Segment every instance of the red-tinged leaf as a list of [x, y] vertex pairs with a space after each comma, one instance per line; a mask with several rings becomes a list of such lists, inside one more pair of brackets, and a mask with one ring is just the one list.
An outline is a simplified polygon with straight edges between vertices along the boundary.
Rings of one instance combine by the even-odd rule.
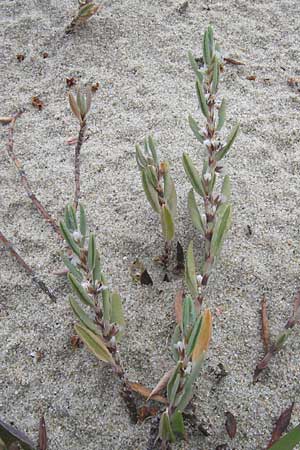
[[155, 407], [152, 407], [144, 406], [138, 409], [138, 420], [139, 422], [143, 422], [146, 418], [150, 417], [154, 417], [158, 414], [159, 408]]
[[261, 311], [262, 331], [262, 338], [265, 352], [268, 352], [270, 344], [269, 322], [268, 320], [267, 309], [267, 301], [265, 296], [263, 296], [261, 302]]
[[[129, 382], [131, 383], [129, 383], [132, 390], [147, 399], [150, 395], [151, 394], [151, 390], [139, 383]], [[155, 400], [167, 405], [168, 403], [167, 399], [164, 397], [160, 395], [154, 395], [151, 399], [151, 400]]]
[[76, 84], [77, 80], [73, 77], [67, 77], [66, 79], [66, 83], [68, 87], [71, 87]]
[[300, 293], [299, 291], [296, 295], [294, 302], [292, 315], [285, 326], [286, 329], [292, 328], [298, 323], [300, 323]]
[[182, 323], [182, 312], [183, 302], [184, 292], [183, 290], [179, 290], [176, 295], [175, 300], [175, 312], [176, 322], [180, 327]]
[[226, 57], [228, 58], [224, 57], [224, 61], [228, 64], [237, 65], [245, 65], [245, 63], [239, 61], [232, 58]]
[[203, 352], [207, 352], [211, 338], [212, 330], [212, 317], [211, 313], [209, 309], [206, 309], [203, 313], [202, 323], [199, 334], [198, 333], [197, 341], [194, 347], [192, 354], [192, 359], [193, 363], [198, 361], [201, 359]]
[[258, 363], [255, 369], [253, 377], [253, 381], [254, 383], [257, 382], [258, 378], [262, 371], [266, 369], [271, 359], [274, 355], [277, 352], [273, 344], [270, 348], [270, 349], [267, 354], [265, 354], [264, 358]]
[[0, 438], [4, 443], [7, 447], [8, 447], [17, 441], [18, 447], [19, 448], [20, 448], [19, 444], [21, 445], [23, 450], [35, 450], [36, 447], [35, 447], [34, 443], [30, 440], [26, 434], [20, 431], [8, 424], [7, 424], [0, 419]]
[[39, 436], [38, 449], [41, 450], [47, 450], [47, 434], [45, 420], [43, 415], [40, 420], [39, 429]]
[[226, 417], [225, 427], [228, 434], [231, 439], [232, 439], [235, 437], [237, 429], [237, 425], [235, 417], [232, 413], [228, 411], [228, 412], [225, 413]]
[[289, 408], [283, 411], [276, 423], [274, 430], [273, 430], [271, 439], [268, 444], [266, 448], [266, 450], [272, 447], [272, 445], [278, 441], [283, 433], [285, 432], [290, 422], [291, 416], [293, 409], [294, 405], [294, 401]]
[[10, 123], [13, 119], [13, 117], [5, 116], [1, 116], [0, 119], [0, 123], [5, 124], [6, 124]]
[[83, 343], [78, 335], [72, 335], [70, 338], [70, 342], [73, 349], [74, 349], [78, 348], [83, 347]]
[[166, 387], [171, 376], [174, 370], [174, 368], [173, 368], [166, 372], [160, 380], [155, 387], [151, 392], [147, 399], [147, 401], [154, 398], [154, 396], [160, 392]]

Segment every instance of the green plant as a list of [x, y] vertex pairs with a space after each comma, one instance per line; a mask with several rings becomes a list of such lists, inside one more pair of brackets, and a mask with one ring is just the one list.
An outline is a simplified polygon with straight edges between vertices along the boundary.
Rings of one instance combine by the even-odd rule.
[[159, 162], [155, 144], [150, 135], [144, 142], [144, 154], [139, 145], [136, 145], [136, 161], [141, 174], [143, 188], [148, 201], [155, 212], [160, 215], [160, 220], [165, 243], [164, 253], [160, 258], [161, 263], [166, 267], [169, 260], [171, 248], [171, 242], [174, 238], [175, 232], [175, 219], [177, 204], [177, 197], [174, 182], [170, 174], [169, 165], [167, 161]]
[[[225, 144], [221, 141], [220, 132], [225, 122], [226, 116], [226, 106], [225, 99], [221, 100], [218, 93], [219, 80], [222, 67], [222, 60], [219, 46], [214, 40], [212, 27], [209, 26], [204, 34], [203, 43], [203, 58], [204, 66], [200, 69], [194, 57], [189, 52], [189, 59], [196, 77], [196, 90], [200, 109], [206, 121], [204, 129], [201, 130], [196, 120], [189, 116], [189, 124], [197, 140], [205, 146], [205, 156], [201, 175], [187, 153], [183, 153], [183, 164], [185, 172], [193, 186], [188, 195], [188, 206], [193, 224], [197, 230], [203, 234], [205, 241], [203, 261], [200, 268], [200, 275], [195, 279], [192, 244], [190, 244], [187, 268], [192, 267], [192, 271], [187, 273], [188, 284], [193, 297], [198, 299], [200, 304], [203, 299], [203, 287], [207, 285], [213, 265], [221, 250], [224, 239], [230, 226], [232, 210], [230, 199], [231, 190], [229, 177], [225, 176], [219, 193], [216, 192], [217, 177], [222, 171], [221, 160], [225, 157], [236, 139], [240, 125], [234, 126]], [[197, 204], [195, 193], [201, 197], [204, 205], [204, 215], [201, 214]]]
[[293, 450], [296, 446], [296, 445], [300, 443], [300, 424], [299, 424], [284, 436], [275, 443], [269, 450]]
[[183, 295], [177, 295], [175, 305], [177, 325], [171, 341], [172, 345], [172, 352], [176, 365], [173, 369], [166, 374], [150, 394], [149, 398], [158, 393], [161, 389], [167, 385], [167, 393], [168, 407], [162, 414], [160, 418], [159, 431], [159, 437], [162, 449], [169, 449], [171, 444], [176, 441], [176, 437], [185, 438], [185, 430], [183, 418], [183, 412], [191, 400], [193, 395], [193, 385], [200, 372], [210, 342], [212, 329], [212, 317], [209, 309], [206, 309], [201, 315], [197, 315], [195, 304], [191, 296], [187, 295], [183, 298]]
[[67, 34], [70, 33], [74, 32], [75, 29], [79, 27], [85, 23], [93, 16], [97, 13], [100, 8], [100, 5], [98, 5], [91, 0], [78, 0], [79, 5], [79, 9], [76, 15], [73, 19], [71, 23], [67, 27], [65, 31]]
[[[80, 302], [75, 299], [73, 295], [69, 296], [70, 305], [79, 323], [75, 325], [76, 332], [87, 347], [97, 358], [110, 366], [120, 379], [122, 383], [122, 394], [132, 418], [136, 422], [136, 407], [131, 388], [120, 360], [118, 345], [124, 333], [125, 322], [122, 303], [119, 293], [110, 289], [102, 268], [99, 253], [96, 247], [95, 236], [91, 232], [88, 237], [85, 210], [80, 204], [80, 213], [78, 221], [74, 206], [66, 206], [64, 220], [60, 224], [61, 231], [68, 246], [68, 255], [61, 256], [69, 272], [68, 279], [73, 292]], [[90, 310], [91, 316], [86, 310]]]

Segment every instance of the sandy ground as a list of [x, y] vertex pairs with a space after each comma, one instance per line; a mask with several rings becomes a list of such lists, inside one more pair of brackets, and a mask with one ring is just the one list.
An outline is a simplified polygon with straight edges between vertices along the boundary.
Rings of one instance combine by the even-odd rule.
[[[268, 300], [272, 337], [276, 336], [289, 317], [295, 293], [299, 287], [299, 205], [300, 201], [299, 178], [300, 163], [299, 134], [300, 93], [286, 84], [288, 77], [300, 75], [299, 4], [296, 0], [250, 1], [236, 0], [208, 1], [190, 0], [185, 14], [178, 14], [179, 0], [137, 0], [105, 1], [101, 12], [74, 35], [63, 35], [76, 7], [76, 1], [14, 0], [0, 3], [1, 31], [1, 115], [8, 115], [23, 106], [27, 109], [16, 125], [15, 151], [23, 163], [36, 194], [56, 218], [62, 217], [64, 207], [73, 197], [73, 147], [65, 144], [66, 139], [77, 134], [77, 125], [66, 100], [66, 77], [75, 77], [83, 83], [100, 82], [100, 88], [94, 98], [88, 126], [89, 139], [82, 149], [82, 191], [90, 226], [96, 233], [105, 268], [111, 282], [122, 293], [127, 317], [127, 332], [120, 351], [131, 378], [152, 387], [171, 363], [167, 342], [174, 326], [173, 299], [181, 279], [162, 284], [162, 272], [152, 261], [162, 243], [158, 221], [145, 201], [134, 157], [134, 145], [149, 133], [153, 134], [164, 157], [169, 159], [177, 185], [179, 201], [177, 237], [185, 247], [193, 237], [198, 258], [201, 250], [201, 240], [191, 225], [185, 200], [190, 186], [184, 174], [181, 162], [182, 152], [187, 150], [200, 167], [203, 149], [198, 146], [187, 124], [188, 113], [198, 116], [193, 74], [187, 60], [188, 49], [200, 56], [203, 30], [211, 22], [225, 55], [245, 62], [246, 66], [227, 66], [222, 78], [221, 91], [228, 101], [226, 133], [237, 120], [241, 122], [241, 133], [224, 167], [232, 179], [234, 216], [232, 228], [210, 283], [207, 301], [215, 316], [213, 339], [204, 373], [197, 385], [195, 402], [197, 417], [210, 427], [211, 435], [205, 438], [198, 430], [191, 433], [189, 444], [179, 444], [177, 449], [212, 450], [225, 443], [238, 450], [256, 450], [264, 448], [270, 436], [274, 421], [292, 400], [299, 401], [299, 359], [300, 341], [299, 330], [295, 330], [284, 353], [277, 356], [259, 383], [252, 385], [253, 369], [263, 350], [260, 336], [259, 303], [264, 292]], [[61, 266], [59, 254], [62, 248], [51, 228], [45, 224], [24, 193], [15, 170], [6, 153], [7, 127], [1, 126], [0, 224], [3, 232], [58, 296], [57, 304], [51, 303], [6, 251], [1, 250], [0, 271], [1, 360], [0, 364], [0, 412], [2, 419], [13, 423], [36, 439], [41, 411], [45, 413], [49, 437], [49, 450], [89, 450], [146, 449], [149, 422], [136, 426], [131, 424], [118, 393], [119, 386], [108, 369], [100, 364], [84, 349], [74, 351], [70, 344], [74, 319], [66, 299], [69, 289], [66, 282], [50, 274]], [[137, 257], [142, 258], [154, 280], [154, 287], [135, 286], [129, 275], [129, 265]], [[224, 427], [225, 411], [231, 411], [237, 418], [238, 432], [231, 444]], [[39, 96], [46, 106], [40, 112], [30, 105], [33, 94]], [[220, 362], [226, 367], [229, 375], [217, 384], [216, 373]], [[44, 358], [37, 364], [30, 355], [35, 351], [44, 351]], [[296, 403], [291, 425], [298, 424], [300, 408]], [[25, 54], [24, 62], [17, 61], [17, 53]], [[247, 80], [250, 75], [256, 75], [256, 81]], [[248, 224], [252, 230], [251, 236], [247, 235]]]

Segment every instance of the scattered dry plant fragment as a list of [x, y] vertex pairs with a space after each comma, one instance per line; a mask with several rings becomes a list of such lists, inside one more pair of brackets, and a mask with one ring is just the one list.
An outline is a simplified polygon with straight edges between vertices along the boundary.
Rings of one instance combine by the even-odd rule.
[[97, 13], [100, 8], [100, 5], [98, 5], [91, 0], [86, 0], [82, 1], [78, 0], [79, 5], [79, 9], [76, 15], [69, 26], [66, 28], [65, 32], [68, 34], [74, 32], [76, 28], [77, 28], [84, 24], [93, 16]]
[[263, 371], [267, 368], [272, 357], [276, 355], [284, 346], [290, 334], [293, 327], [300, 322], [300, 292], [298, 292], [295, 298], [293, 309], [293, 313], [275, 342], [270, 345], [268, 350], [265, 354], [264, 358], [258, 363], [255, 369], [253, 378], [253, 382], [257, 382], [258, 378], [262, 371]]
[[69, 96], [69, 101], [72, 111], [78, 120], [80, 125], [80, 127], [75, 149], [75, 183], [74, 206], [75, 210], [77, 210], [78, 204], [80, 197], [80, 152], [84, 139], [86, 128], [86, 117], [90, 109], [91, 105], [91, 90], [92, 89], [88, 88], [85, 94], [78, 88], [77, 93], [76, 99], [70, 91]]
[[159, 162], [155, 144], [150, 135], [144, 142], [144, 154], [139, 145], [136, 145], [136, 159], [138, 167], [141, 173], [143, 188], [148, 201], [155, 212], [160, 215], [161, 226], [165, 242], [164, 254], [160, 257], [160, 261], [166, 268], [169, 261], [171, 249], [171, 243], [174, 238], [175, 232], [175, 220], [177, 204], [177, 197], [174, 182], [170, 174], [168, 161]]
[[173, 357], [176, 363], [175, 367], [166, 373], [153, 390], [148, 399], [150, 399], [167, 385], [167, 394], [168, 406], [161, 416], [160, 419], [158, 436], [160, 441], [161, 449], [171, 449], [171, 443], [175, 442], [177, 436], [184, 439], [186, 435], [183, 418], [183, 412], [191, 400], [193, 395], [193, 385], [200, 372], [210, 342], [212, 330], [212, 317], [209, 309], [206, 309], [201, 315], [197, 315], [195, 304], [191, 296], [188, 295], [183, 298], [178, 296], [176, 298], [175, 304], [177, 323], [171, 342]]
[[[237, 137], [239, 124], [233, 128], [225, 144], [221, 142], [220, 133], [226, 119], [226, 106], [225, 99], [221, 100], [218, 94], [218, 90], [222, 59], [219, 46], [214, 40], [212, 27], [208, 27], [203, 40], [203, 57], [204, 65], [200, 70], [194, 57], [189, 52], [189, 59], [196, 76], [196, 90], [200, 109], [206, 121], [205, 128], [201, 130], [196, 121], [189, 115], [189, 124], [197, 140], [205, 146], [206, 154], [201, 175], [198, 171], [188, 154], [183, 153], [183, 165], [186, 173], [193, 187], [188, 196], [188, 205], [193, 224], [197, 230], [203, 234], [205, 239], [205, 249], [203, 261], [200, 270], [200, 274], [196, 278], [192, 243], [189, 247], [187, 259], [187, 268], [192, 267], [187, 272], [187, 281], [189, 289], [194, 298], [201, 304], [203, 300], [203, 287], [206, 286], [214, 263], [220, 253], [224, 239], [231, 223], [231, 215], [230, 194], [231, 190], [229, 177], [225, 175], [220, 193], [215, 192], [216, 181], [218, 176], [222, 171], [221, 161], [227, 154]], [[204, 205], [204, 216], [200, 212], [196, 201], [195, 192], [201, 197]]]
[[[115, 291], [111, 291], [108, 286], [107, 281], [102, 271], [99, 253], [96, 247], [95, 236], [91, 233], [87, 236], [86, 218], [84, 208], [80, 204], [80, 217], [78, 222], [74, 206], [67, 206], [65, 212], [65, 220], [59, 224], [71, 255], [62, 257], [65, 264], [69, 271], [68, 278], [73, 292], [81, 302], [82, 306], [70, 294], [69, 301], [73, 311], [79, 322], [75, 327], [76, 332], [91, 352], [100, 360], [110, 365], [113, 370], [122, 382], [122, 395], [128, 408], [132, 421], [137, 422], [137, 411], [131, 387], [121, 363], [118, 350], [118, 344], [124, 332], [125, 323], [122, 302], [119, 294]], [[83, 308], [87, 308], [92, 311], [93, 319]]]

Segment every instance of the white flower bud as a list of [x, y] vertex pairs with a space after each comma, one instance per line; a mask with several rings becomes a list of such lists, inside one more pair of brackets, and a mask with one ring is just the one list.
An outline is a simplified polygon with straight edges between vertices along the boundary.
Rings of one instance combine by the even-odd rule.
[[207, 140], [204, 140], [203, 144], [207, 146], [210, 146], [211, 144], [211, 140], [209, 139], [205, 139]]
[[186, 368], [185, 368], [184, 372], [189, 375], [192, 371], [193, 366], [191, 361], [189, 361]]
[[206, 182], [209, 182], [210, 181], [212, 177], [210, 173], [208, 172], [206, 172], [203, 177]]
[[185, 348], [184, 343], [181, 341], [179, 341], [174, 345], [175, 349], [176, 349], [180, 352], [182, 352]]
[[87, 289], [91, 286], [90, 285], [89, 281], [86, 280], [86, 281], [81, 282], [81, 286], [85, 289]]
[[199, 274], [198, 276], [197, 274], [197, 278], [196, 276], [198, 286], [201, 286], [202, 280], [203, 278], [201, 274]]
[[75, 241], [80, 241], [82, 238], [83, 237], [80, 231], [75, 230], [72, 234], [73, 237]]

